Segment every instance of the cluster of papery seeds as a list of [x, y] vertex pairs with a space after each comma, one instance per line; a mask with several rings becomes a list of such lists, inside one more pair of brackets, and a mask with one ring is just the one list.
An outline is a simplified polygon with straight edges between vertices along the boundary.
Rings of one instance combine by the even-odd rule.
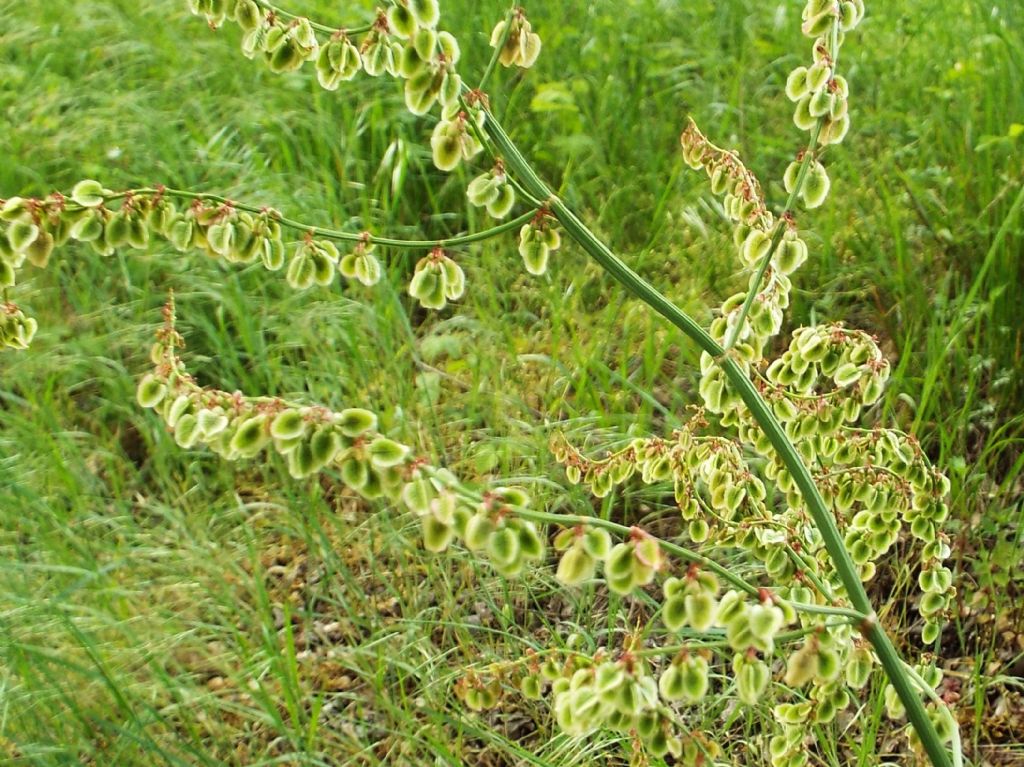
[[[849, 89], [847, 81], [835, 73], [836, 59], [845, 34], [857, 27], [864, 15], [864, 0], [808, 0], [803, 10], [803, 33], [814, 40], [812, 51], [813, 60], [811, 66], [799, 66], [787, 77], [786, 94], [796, 104], [794, 123], [802, 130], [813, 132], [821, 124], [818, 143], [824, 145], [841, 143], [849, 129], [848, 105]], [[817, 207], [809, 201], [808, 207]]]
[[[183, 206], [163, 188], [113, 192], [92, 179], [78, 182], [69, 196], [58, 193], [44, 199], [14, 197], [0, 202], [0, 290], [15, 287], [18, 271], [28, 262], [40, 268], [46, 267], [54, 250], [72, 240], [89, 246], [95, 253], [107, 257], [123, 247], [146, 252], [156, 239], [168, 243], [178, 252], [198, 251], [233, 264], [261, 263], [270, 272], [285, 269], [286, 282], [297, 291], [332, 284], [339, 272], [343, 277], [371, 287], [380, 281], [383, 271], [371, 233], [333, 234], [353, 244], [344, 254], [332, 240], [305, 230], [296, 242], [286, 242], [280, 214], [270, 208], [244, 209], [229, 201], [188, 194], [192, 201]], [[418, 261], [409, 291], [426, 308], [439, 309], [462, 296], [466, 285], [463, 270], [439, 248]], [[0, 314], [0, 348], [26, 349], [35, 333], [37, 324], [8, 301]]]
[[519, 238], [519, 253], [528, 272], [534, 275], [541, 276], [546, 272], [550, 255], [554, 251], [558, 250], [561, 244], [560, 232], [553, 226], [550, 218], [546, 212], [541, 210], [531, 223], [526, 224], [521, 228]]
[[484, 207], [492, 217], [500, 219], [508, 215], [515, 203], [515, 190], [505, 172], [504, 164], [499, 160], [493, 169], [482, 174], [473, 179], [467, 187], [467, 197], [470, 203], [477, 207]]
[[252, 459], [270, 450], [284, 458], [291, 476], [301, 479], [328, 468], [337, 470], [345, 485], [367, 499], [385, 498], [401, 503], [421, 519], [426, 549], [438, 553], [457, 539], [471, 550], [485, 552], [495, 569], [507, 576], [517, 575], [528, 564], [544, 558], [545, 538], [533, 522], [518, 515], [530, 506], [530, 498], [518, 488], [498, 488], [476, 496], [463, 489], [452, 474], [415, 457], [409, 447], [379, 433], [376, 414], [362, 408], [350, 408], [337, 412], [318, 406], [305, 406], [270, 397], [253, 397], [198, 386], [175, 353], [184, 343], [175, 329], [173, 302], [165, 311], [167, 322], [151, 352], [155, 370], [141, 379], [136, 393], [139, 404], [158, 412], [181, 447], [191, 449], [203, 445], [228, 460]]
[[37, 330], [37, 323], [35, 319], [27, 316], [13, 303], [6, 303], [0, 306], [0, 351], [7, 349], [23, 350], [28, 348]]

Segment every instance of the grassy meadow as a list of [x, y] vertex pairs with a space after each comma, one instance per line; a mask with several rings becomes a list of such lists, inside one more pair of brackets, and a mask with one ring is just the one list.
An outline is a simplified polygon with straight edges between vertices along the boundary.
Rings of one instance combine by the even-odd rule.
[[[281, 460], [228, 464], [206, 451], [184, 451], [134, 396], [169, 288], [175, 291], [189, 366], [203, 385], [378, 411], [386, 428], [468, 478], [522, 483], [551, 508], [589, 508], [633, 522], [672, 522], [671, 492], [635, 488], [598, 502], [568, 482], [546, 448], [552, 427], [595, 450], [622, 436], [670, 432], [697, 400], [698, 349], [618, 287], [575, 247], [563, 247], [542, 279], [525, 274], [512, 237], [473, 246], [459, 256], [468, 280], [466, 297], [441, 313], [424, 313], [404, 291], [417, 254], [390, 254], [384, 281], [373, 288], [343, 284], [298, 293], [258, 266], [240, 268], [167, 249], [102, 258], [71, 244], [10, 294], [41, 323], [31, 350], [0, 355], [0, 763], [13, 766], [298, 765], [453, 765], [569, 767], [626, 765], [625, 750], [610, 737], [575, 740], [558, 733], [546, 706], [511, 695], [494, 711], [473, 715], [451, 693], [462, 668], [555, 643], [612, 644], [631, 627], [633, 604], [598, 587], [561, 590], [548, 569], [509, 583], [462, 548], [441, 557], [424, 553], [415, 517], [357, 499], [332, 476], [293, 481]], [[875, 416], [911, 429], [950, 478], [957, 612], [937, 647], [921, 648], [910, 569], [897, 553], [888, 561], [880, 614], [908, 655], [938, 651], [972, 764], [1024, 764], [1024, 260], [1024, 6], [1017, 2], [868, 2], [868, 17], [843, 48], [853, 124], [848, 140], [827, 152], [834, 193], [822, 209], [801, 214], [812, 256], [798, 274], [788, 327], [838, 319], [876, 334], [893, 363], [894, 377]], [[469, 168], [446, 177], [433, 169], [428, 143], [433, 120], [409, 115], [396, 82], [362, 77], [333, 94], [319, 88], [311, 69], [281, 77], [240, 55], [237, 27], [213, 33], [177, 0], [0, 1], [0, 197], [43, 195], [90, 176], [115, 189], [161, 183], [270, 206], [317, 225], [431, 240], [486, 226], [483, 215], [463, 203]], [[527, 5], [545, 47], [537, 67], [524, 74], [498, 72], [491, 99], [525, 152], [601, 237], [667, 295], [705, 323], [722, 299], [744, 284], [721, 207], [681, 158], [677, 138], [689, 114], [717, 144], [737, 149], [781, 206], [783, 171], [801, 142], [782, 91], [786, 74], [807, 55], [796, 2], [599, 0]], [[812, 764], [867, 767], [896, 747], [877, 681], [864, 693], [861, 728], [830, 728]], [[487, 38], [504, 2], [443, 0], [443, 24], [462, 41], [464, 73], [480, 73], [490, 56]], [[752, 722], [711, 699], [694, 711], [695, 722], [746, 748], [749, 765], [769, 764]], [[296, 0], [288, 7], [335, 26], [368, 18], [369, 4]]]

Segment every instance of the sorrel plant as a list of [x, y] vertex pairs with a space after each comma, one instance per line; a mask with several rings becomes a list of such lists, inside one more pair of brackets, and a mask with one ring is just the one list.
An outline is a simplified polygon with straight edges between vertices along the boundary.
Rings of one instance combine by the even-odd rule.
[[[961, 762], [956, 720], [934, 690], [942, 675], [934, 665], [908, 666], [898, 655], [864, 591], [880, 560], [901, 540], [917, 541], [923, 643], [936, 643], [953, 593], [944, 524], [949, 484], [910, 436], [892, 428], [859, 425], [882, 394], [890, 368], [872, 336], [837, 323], [798, 328], [780, 357], [770, 358], [792, 291], [791, 276], [810, 255], [796, 213], [823, 205], [831, 187], [824, 159], [848, 134], [850, 85], [840, 72], [842, 46], [865, 14], [862, 0], [808, 0], [801, 17], [812, 55], [788, 75], [785, 91], [806, 141], [784, 173], [787, 200], [774, 213], [754, 172], [688, 121], [680, 140], [685, 162], [707, 176], [733, 231], [739, 263], [750, 275], [747, 290], [728, 297], [706, 330], [616, 256], [545, 183], [496, 118], [485, 87], [500, 67], [530, 68], [542, 48], [523, 8], [512, 7], [492, 30], [490, 63], [472, 88], [461, 78], [458, 39], [441, 29], [437, 0], [395, 0], [366, 25], [344, 28], [321, 24], [261, 0], [188, 0], [189, 9], [215, 29], [228, 22], [242, 27], [242, 53], [283, 74], [313, 63], [319, 83], [330, 91], [361, 75], [400, 80], [407, 108], [417, 116], [439, 111], [430, 141], [435, 166], [446, 173], [465, 163], [480, 170], [466, 188], [467, 201], [498, 222], [484, 230], [439, 241], [408, 241], [368, 231], [329, 230], [287, 217], [273, 208], [157, 185], [115, 191], [85, 179], [66, 194], [4, 200], [0, 212], [0, 347], [26, 349], [37, 325], [12, 299], [24, 262], [44, 269], [56, 248], [74, 241], [104, 257], [123, 249], [147, 252], [156, 242], [240, 264], [260, 263], [299, 291], [333, 284], [339, 277], [373, 287], [381, 278], [389, 252], [407, 249], [421, 254], [407, 291], [425, 308], [439, 310], [463, 296], [467, 283], [457, 255], [469, 244], [514, 233], [527, 272], [544, 275], [565, 237], [702, 349], [698, 406], [686, 425], [669, 435], [635, 439], [601, 458], [587, 457], [556, 431], [550, 445], [571, 483], [584, 483], [600, 499], [625, 482], [672, 483], [682, 525], [672, 540], [604, 518], [544, 511], [516, 487], [473, 487], [379, 430], [375, 414], [356, 405], [342, 410], [220, 390], [199, 384], [186, 370], [173, 297], [151, 356], [154, 368], [139, 381], [138, 402], [161, 416], [183, 449], [203, 446], [230, 460], [255, 459], [270, 449], [283, 456], [296, 479], [330, 469], [361, 496], [403, 506], [421, 518], [425, 549], [439, 554], [455, 543], [482, 554], [506, 578], [549, 563], [548, 545], [557, 552], [556, 578], [568, 589], [603, 575], [606, 588], [625, 596], [644, 589], [660, 601], [658, 624], [633, 632], [622, 646], [587, 653], [561, 646], [484, 668], [469, 668], [453, 690], [469, 709], [492, 708], [513, 682], [527, 698], [548, 698], [559, 727], [575, 736], [605, 729], [630, 735], [636, 764], [671, 753], [681, 763], [694, 765], [740, 757], [710, 735], [687, 726], [685, 708], [708, 696], [712, 668], [734, 680], [720, 692], [745, 706], [769, 699], [774, 714], [762, 724], [772, 765], [794, 767], [808, 763], [807, 726], [828, 723], [851, 704], [878, 664], [887, 676], [886, 704], [890, 717], [909, 720], [910, 746], [939, 767]], [[726, 549], [740, 550], [762, 575], [744, 578], [715, 559]]]

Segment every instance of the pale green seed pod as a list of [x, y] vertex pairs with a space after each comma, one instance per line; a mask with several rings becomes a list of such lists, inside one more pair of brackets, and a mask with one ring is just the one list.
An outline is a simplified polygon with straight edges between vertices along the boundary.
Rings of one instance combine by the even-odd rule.
[[513, 530], [506, 526], [495, 531], [488, 539], [486, 548], [489, 556], [499, 565], [509, 565], [520, 558], [520, 546], [518, 537]]
[[229, 423], [229, 420], [221, 408], [214, 409], [202, 409], [196, 414], [198, 427], [203, 441], [209, 441], [225, 431]]
[[688, 619], [686, 608], [685, 599], [680, 594], [669, 598], [664, 602], [661, 615], [663, 622], [668, 630], [672, 632], [677, 632], [683, 629], [687, 625]]
[[[230, 442], [230, 448], [242, 457], [252, 457], [259, 453], [271, 440], [266, 415], [257, 415], [242, 421], [238, 426]], [[187, 416], [183, 416], [178, 424], [179, 428]]]
[[72, 200], [77, 204], [87, 208], [95, 208], [102, 205], [106, 196], [110, 194], [110, 190], [105, 190], [98, 181], [87, 179], [78, 182], [73, 189], [71, 195]]
[[464, 542], [467, 548], [473, 551], [478, 551], [484, 549], [488, 544], [488, 542], [495, 529], [494, 523], [486, 513], [478, 512], [467, 521]]
[[819, 118], [824, 116], [830, 114], [836, 101], [835, 97], [826, 87], [814, 93], [808, 105], [808, 110], [812, 116]]
[[446, 31], [440, 31], [437, 36], [437, 42], [438, 46], [447, 66], [452, 67], [458, 63], [461, 57], [461, 51], [457, 39], [450, 33]]
[[193, 222], [184, 218], [180, 218], [172, 224], [168, 235], [168, 239], [174, 248], [180, 252], [185, 252], [191, 247], [193, 239]]
[[398, 4], [394, 4], [387, 10], [387, 18], [389, 26], [393, 34], [403, 39], [407, 39], [416, 33], [417, 23], [415, 16], [406, 6]]
[[742, 653], [736, 657], [743, 662], [733, 664], [735, 674], [738, 696], [740, 701], [748, 705], [756, 705], [760, 702], [771, 679], [771, 672], [767, 665], [759, 659], [748, 659]]
[[564, 528], [557, 533], [553, 541], [553, 546], [555, 550], [560, 552], [568, 549], [576, 541], [577, 537], [575, 529], [571, 528]]
[[672, 663], [665, 670], [659, 679], [659, 692], [664, 700], [671, 702], [682, 700], [686, 695], [686, 687], [680, 667], [677, 663]]
[[287, 454], [287, 464], [289, 475], [296, 479], [303, 479], [315, 473], [318, 469], [310, 443], [303, 440], [297, 440]]
[[[431, 139], [432, 158], [436, 167], [443, 171], [450, 172], [457, 167], [461, 159], [461, 149], [457, 137], [446, 133], [438, 134], [435, 130], [435, 134]], [[426, 110], [418, 113], [423, 114]]]
[[457, 300], [463, 296], [465, 289], [465, 275], [463, 270], [455, 261], [445, 255], [440, 261], [441, 272], [443, 276], [445, 297], [449, 300]]
[[596, 571], [596, 561], [581, 546], [572, 546], [563, 553], [556, 571], [556, 578], [562, 583], [568, 586], [576, 586], [593, 578]]
[[777, 269], [783, 274], [789, 275], [795, 271], [806, 261], [808, 254], [808, 249], [805, 243], [799, 239], [784, 239], [780, 244], [775, 257], [775, 264]]
[[819, 143], [822, 145], [838, 144], [842, 142], [848, 132], [850, 125], [849, 115], [845, 114], [836, 120], [827, 119], [819, 137]]
[[369, 463], [351, 456], [347, 456], [340, 464], [340, 472], [342, 480], [347, 486], [359, 491], [367, 484], [369, 476]]
[[345, 437], [356, 438], [377, 428], [377, 418], [375, 414], [368, 410], [360, 408], [351, 408], [341, 411], [338, 425]]
[[412, 46], [421, 62], [431, 62], [436, 54], [438, 46], [437, 34], [434, 29], [427, 27], [423, 27], [418, 30], [412, 39]]
[[542, 696], [542, 689], [540, 677], [534, 674], [530, 674], [523, 677], [520, 683], [520, 690], [524, 697], [529, 700], [540, 700]]
[[284, 265], [286, 254], [284, 243], [281, 239], [277, 238], [269, 239], [263, 239], [260, 251], [260, 258], [265, 268], [270, 271], [279, 271]]
[[809, 108], [811, 99], [811, 95], [806, 95], [800, 99], [796, 106], [793, 118], [795, 124], [799, 129], [807, 131], [812, 130], [818, 120], [810, 112]]
[[497, 219], [501, 219], [507, 216], [514, 206], [516, 198], [515, 191], [511, 185], [506, 183], [500, 187], [497, 195], [495, 199], [486, 205], [487, 212], [493, 217]]
[[803, 164], [799, 161], [794, 161], [789, 164], [786, 169], [783, 180], [784, 182], [784, 187], [787, 193], [791, 193], [796, 187], [800, 169]]
[[432, 516], [425, 516], [422, 520], [422, 526], [424, 542], [424, 547], [429, 551], [435, 553], [440, 553], [446, 550], [454, 537], [454, 530], [451, 526], [444, 523]]
[[494, 201], [498, 196], [500, 192], [501, 184], [492, 172], [487, 172], [473, 179], [467, 186], [467, 198], [471, 204], [478, 207], [487, 205]]
[[153, 374], [148, 374], [141, 379], [136, 392], [137, 400], [140, 406], [147, 408], [154, 408], [162, 402], [167, 394], [167, 387], [165, 382], [157, 378]]
[[813, 209], [819, 207], [826, 199], [830, 190], [830, 181], [827, 171], [821, 163], [814, 161], [809, 168], [802, 191], [802, 195], [806, 208]]
[[[234, 246], [235, 236], [235, 228], [233, 223], [229, 221], [212, 224], [207, 230], [206, 237], [209, 248], [215, 253], [223, 257], [227, 255]], [[116, 215], [108, 224], [108, 232], [112, 227], [117, 217]]]
[[582, 538], [582, 545], [584, 549], [590, 556], [599, 561], [604, 561], [608, 556], [612, 546], [611, 538], [609, 534], [606, 530], [599, 528], [588, 528]]
[[28, 202], [22, 197], [15, 196], [5, 201], [2, 207], [0, 207], [0, 220], [10, 222], [20, 220], [30, 220], [30, 215], [28, 207]]
[[278, 74], [296, 71], [305, 63], [306, 59], [302, 49], [290, 35], [283, 38], [280, 44], [271, 52], [267, 53], [267, 62], [269, 67], [274, 73]]
[[304, 290], [313, 286], [317, 276], [317, 266], [308, 250], [301, 247], [289, 264], [285, 279], [291, 287], [298, 290]]
[[250, 32], [255, 29], [260, 25], [262, 18], [262, 14], [258, 5], [254, 0], [238, 0], [235, 9], [234, 18], [244, 32]]
[[378, 437], [369, 445], [369, 452], [373, 465], [379, 468], [388, 468], [399, 465], [405, 461], [410, 451], [408, 447], [386, 437]]
[[926, 645], [931, 645], [938, 641], [941, 635], [942, 626], [939, 622], [931, 619], [926, 619], [922, 628], [921, 634], [922, 642]]
[[825, 646], [820, 646], [817, 651], [815, 677], [818, 682], [829, 682], [837, 678], [842, 670], [840, 658], [835, 649]]
[[310, 247], [309, 252], [314, 268], [314, 279], [317, 285], [326, 286], [332, 284], [335, 274], [335, 270], [339, 255], [336, 247], [328, 241], [320, 241], [315, 243]]
[[731, 179], [727, 169], [724, 165], [720, 165], [715, 167], [710, 176], [710, 186], [712, 194], [717, 195], [722, 195], [728, 189]]
[[408, 508], [415, 513], [422, 516], [430, 512], [431, 503], [437, 495], [429, 480], [420, 478], [406, 484], [402, 492], [402, 499]]
[[314, 464], [313, 470], [318, 471], [325, 466], [331, 463], [342, 449], [341, 437], [332, 425], [321, 425], [313, 434], [309, 442], [310, 450]]
[[541, 276], [546, 272], [550, 250], [544, 242], [536, 239], [532, 239], [527, 242], [521, 242], [519, 246], [519, 253], [523, 259], [526, 270], [531, 274], [537, 276]]
[[439, 21], [440, 13], [439, 5], [437, 0], [409, 0], [408, 7], [417, 24], [426, 27], [435, 27]]
[[807, 67], [802, 66], [798, 66], [789, 75], [786, 82], [785, 92], [787, 97], [794, 102], [798, 101], [808, 93], [807, 75], [808, 71]]
[[754, 229], [749, 234], [745, 240], [741, 252], [741, 256], [745, 263], [750, 266], [754, 266], [759, 265], [768, 252], [771, 246], [771, 237], [766, 233], [760, 230]]
[[829, 31], [834, 21], [833, 9], [829, 8], [824, 11], [807, 19], [802, 26], [802, 31], [806, 36], [814, 38], [824, 34]]
[[543, 558], [545, 551], [545, 543], [537, 527], [532, 521], [524, 520], [517, 520], [515, 525], [519, 540], [520, 552], [523, 557], [530, 560], [537, 560]]
[[378, 284], [382, 276], [382, 268], [378, 259], [371, 253], [366, 250], [355, 255], [353, 266], [354, 276], [359, 282], [368, 287]]
[[189, 449], [195, 445], [199, 438], [200, 434], [196, 417], [190, 413], [185, 413], [178, 421], [174, 428], [174, 438], [178, 445], [184, 449]]
[[178, 396], [172, 401], [166, 405], [166, 409], [163, 415], [165, 420], [169, 427], [175, 428], [179, 419], [188, 412], [189, 412], [193, 404], [191, 398], [183, 394]]
[[530, 32], [521, 38], [519, 61], [518, 62], [519, 66], [523, 68], [529, 68], [533, 66], [539, 57], [542, 47], [542, 41], [538, 34]]
[[801, 687], [812, 679], [817, 671], [817, 652], [810, 644], [806, 643], [789, 656], [784, 682], [791, 687]]
[[[8, 260], [0, 258], [0, 288], [10, 288], [15, 286], [16, 282], [16, 274], [14, 266]], [[0, 333], [3, 333], [3, 326], [0, 324]]]
[[687, 594], [684, 598], [684, 606], [686, 622], [696, 630], [702, 632], [708, 630], [714, 622], [717, 604], [712, 594], [707, 592], [703, 592], [695, 594]]
[[17, 253], [23, 253], [34, 243], [40, 234], [40, 230], [38, 226], [30, 221], [16, 220], [11, 223], [7, 231], [7, 240], [12, 250]]

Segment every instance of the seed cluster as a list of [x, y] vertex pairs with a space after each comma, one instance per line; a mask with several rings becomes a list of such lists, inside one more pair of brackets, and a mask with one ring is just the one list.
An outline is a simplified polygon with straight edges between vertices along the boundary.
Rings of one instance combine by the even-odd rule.
[[[0, 203], [0, 290], [15, 287], [19, 270], [28, 262], [40, 268], [46, 267], [54, 250], [72, 240], [87, 245], [99, 255], [108, 256], [123, 248], [146, 252], [160, 240], [180, 252], [198, 251], [233, 264], [261, 263], [269, 272], [283, 271], [288, 285], [297, 290], [330, 285], [338, 275], [371, 287], [381, 280], [383, 269], [373, 237], [369, 232], [344, 234], [352, 247], [343, 254], [333, 240], [304, 231], [298, 240], [288, 242], [280, 214], [271, 208], [244, 209], [231, 202], [189, 193], [184, 205], [173, 196], [181, 193], [162, 189], [113, 192], [92, 179], [77, 183], [69, 196], [58, 193], [44, 199], [14, 197]], [[418, 262], [408, 291], [426, 308], [439, 310], [463, 295], [466, 286], [463, 269], [441, 249], [435, 248]], [[36, 322], [11, 303], [5, 303], [0, 319], [0, 349], [26, 349], [36, 331]]]
[[278, 398], [254, 397], [198, 386], [176, 353], [185, 343], [176, 330], [173, 302], [165, 310], [166, 322], [150, 355], [156, 368], [140, 380], [137, 390], [138, 403], [159, 413], [181, 448], [192, 449], [202, 445], [228, 460], [254, 459], [269, 450], [285, 458], [290, 475], [300, 479], [328, 468], [336, 469], [345, 485], [368, 500], [384, 498], [401, 503], [421, 519], [426, 549], [440, 553], [457, 539], [471, 550], [485, 552], [496, 570], [509, 577], [519, 574], [530, 563], [543, 559], [546, 539], [534, 523], [517, 515], [531, 504], [525, 492], [513, 487], [496, 488], [477, 497], [462, 489], [455, 476], [416, 457], [411, 448], [379, 433], [377, 415], [360, 407], [335, 412], [323, 407], [298, 405]]

